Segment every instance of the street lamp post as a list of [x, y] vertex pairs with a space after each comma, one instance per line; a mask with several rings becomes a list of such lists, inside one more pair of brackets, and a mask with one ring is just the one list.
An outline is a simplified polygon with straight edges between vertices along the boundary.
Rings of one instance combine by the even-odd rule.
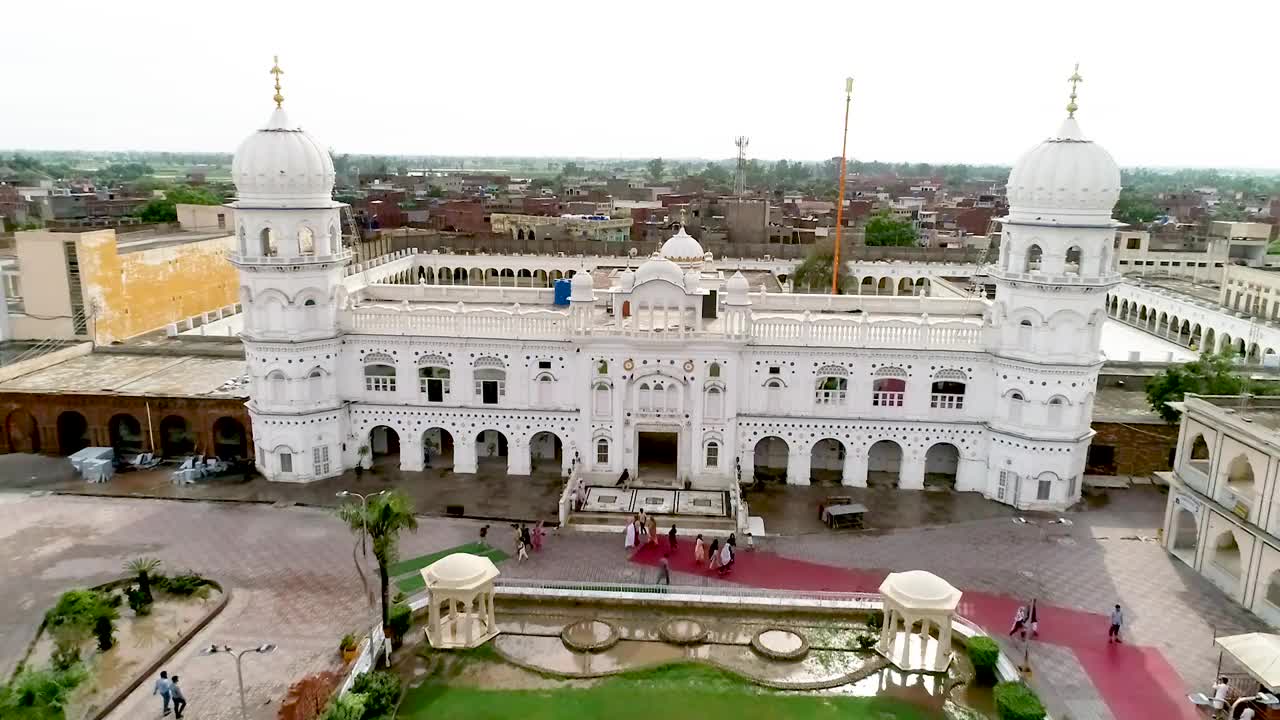
[[235, 658], [242, 720], [248, 720], [249, 716], [247, 711], [241, 663], [244, 655], [248, 653], [268, 654], [276, 649], [276, 644], [265, 644], [252, 648], [240, 650], [233, 650], [230, 646], [224, 645], [220, 647], [216, 644], [212, 644], [200, 653], [201, 655], [230, 654]]
[[[1037, 527], [1039, 531], [1039, 540], [1042, 544], [1046, 538], [1046, 526], [1051, 525], [1070, 526], [1074, 523], [1066, 518], [1061, 517], [1045, 521], [1031, 520], [1021, 516], [1013, 518], [1013, 522], [1019, 525]], [[1037, 599], [1045, 594], [1043, 582], [1041, 580], [1041, 559], [1037, 551], [1034, 560], [1034, 568], [1033, 577], [1038, 589], [1036, 595]], [[1031, 670], [1029, 660], [1029, 643], [1024, 630], [1023, 637], [1024, 658], [1021, 670], [1029, 673]]]
[[[367, 558], [368, 552], [366, 541], [368, 536], [367, 517], [367, 504], [369, 498], [380, 496], [387, 492], [386, 490], [364, 494], [343, 490], [336, 494], [339, 498], [358, 497], [361, 502], [361, 517], [362, 523], [361, 546], [362, 552]], [[369, 632], [369, 648], [372, 658], [374, 638], [374, 629], [378, 626], [380, 618], [377, 605], [372, 598], [372, 592], [368, 589], [366, 581], [366, 594], [369, 600], [372, 621]], [[357, 570], [359, 573], [359, 566], [357, 562]]]

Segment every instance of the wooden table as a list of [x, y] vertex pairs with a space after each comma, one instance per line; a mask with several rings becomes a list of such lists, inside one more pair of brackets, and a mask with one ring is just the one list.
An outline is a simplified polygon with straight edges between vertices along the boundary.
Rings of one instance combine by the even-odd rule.
[[845, 527], [863, 527], [863, 515], [868, 512], [868, 508], [861, 504], [850, 503], [828, 506], [824, 511], [824, 521], [830, 528], [835, 529]]

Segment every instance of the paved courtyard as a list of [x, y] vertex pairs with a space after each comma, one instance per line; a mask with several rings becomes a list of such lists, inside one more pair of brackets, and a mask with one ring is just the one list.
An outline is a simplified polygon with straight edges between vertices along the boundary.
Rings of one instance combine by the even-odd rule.
[[[352, 562], [352, 537], [328, 510], [304, 507], [12, 493], [0, 496], [0, 669], [7, 674], [24, 651], [45, 609], [66, 589], [118, 577], [122, 561], [142, 554], [160, 557], [171, 570], [190, 568], [221, 581], [233, 592], [229, 608], [169, 663], [169, 669], [183, 676], [194, 719], [236, 717], [234, 668], [227, 658], [198, 656], [196, 649], [215, 641], [238, 645], [275, 641], [281, 649], [269, 658], [246, 658], [249, 701], [255, 718], [270, 718], [289, 683], [308, 672], [337, 664], [336, 638], [365, 624], [368, 612]], [[866, 533], [809, 533], [764, 539], [758, 545], [782, 556], [853, 569], [926, 569], [939, 573], [961, 588], [1020, 598], [1034, 597], [1061, 607], [1104, 613], [1116, 601], [1127, 607], [1129, 642], [1158, 649], [1190, 688], [1206, 685], [1216, 666], [1212, 635], [1262, 628], [1262, 623], [1165, 553], [1153, 540], [1165, 499], [1159, 491], [1147, 488], [1110, 492], [1087, 510], [1070, 514], [1074, 526], [1055, 529], [1042, 539], [1039, 528], [1015, 525], [1005, 511], [975, 518], [929, 518], [957, 522]], [[620, 537], [553, 532], [543, 551], [524, 564], [503, 563], [507, 576], [647, 582], [655, 575], [652, 566], [628, 561]], [[1075, 720], [1113, 718], [1082, 665], [1090, 656], [1048, 643], [1032, 645], [1034, 680], [1053, 708]], [[475, 540], [480, 521], [426, 517], [418, 534], [404, 537], [404, 555], [411, 556]], [[113, 718], [146, 717], [155, 701], [140, 690], [115, 712]], [[719, 582], [702, 576], [677, 574], [673, 583]], [[1099, 647], [1104, 647], [1105, 626], [1096, 628]], [[493, 536], [505, 541], [505, 527], [499, 526]]]

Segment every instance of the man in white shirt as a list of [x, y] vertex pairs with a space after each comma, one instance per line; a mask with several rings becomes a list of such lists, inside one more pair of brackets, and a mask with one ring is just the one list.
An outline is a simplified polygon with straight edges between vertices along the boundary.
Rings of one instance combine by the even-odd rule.
[[1214, 716], [1219, 718], [1226, 706], [1227, 699], [1230, 691], [1230, 687], [1226, 677], [1220, 677], [1215, 685], [1212, 686], [1212, 705], [1214, 709]]
[[1255, 710], [1251, 707], [1246, 706], [1239, 716], [1239, 720], [1254, 720], [1255, 716]]

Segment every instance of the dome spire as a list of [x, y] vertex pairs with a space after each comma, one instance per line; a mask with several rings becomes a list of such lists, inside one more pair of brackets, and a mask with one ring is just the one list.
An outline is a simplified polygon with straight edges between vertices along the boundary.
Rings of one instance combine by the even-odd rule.
[[273, 57], [273, 66], [269, 72], [275, 76], [275, 82], [274, 86], [275, 92], [273, 98], [278, 109], [282, 108], [282, 103], [284, 99], [281, 93], [280, 77], [284, 72], [279, 66], [278, 59], [278, 55]]
[[1083, 80], [1078, 71], [1080, 63], [1076, 63], [1074, 68], [1073, 75], [1067, 79], [1071, 84], [1071, 91], [1069, 101], [1066, 107], [1069, 118], [1074, 118], [1074, 112], [1079, 108], [1076, 102], [1077, 96], [1077, 85]]

